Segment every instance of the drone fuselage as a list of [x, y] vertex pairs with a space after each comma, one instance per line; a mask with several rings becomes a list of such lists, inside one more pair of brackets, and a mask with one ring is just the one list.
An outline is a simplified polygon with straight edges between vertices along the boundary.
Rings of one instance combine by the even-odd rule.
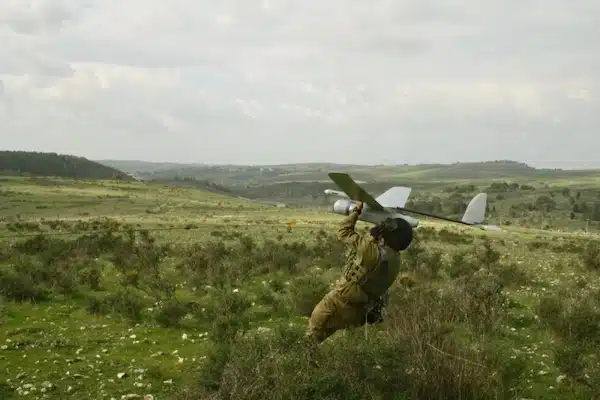
[[[386, 208], [385, 211], [370, 210], [368, 205], [364, 204], [363, 209], [358, 219], [370, 223], [376, 224], [388, 218], [401, 218], [407, 221], [414, 228], [418, 226], [419, 222], [418, 220], [407, 215], [397, 212], [390, 208]], [[347, 215], [354, 210], [356, 206], [356, 202], [349, 199], [339, 199], [333, 203], [333, 212], [342, 215]]]

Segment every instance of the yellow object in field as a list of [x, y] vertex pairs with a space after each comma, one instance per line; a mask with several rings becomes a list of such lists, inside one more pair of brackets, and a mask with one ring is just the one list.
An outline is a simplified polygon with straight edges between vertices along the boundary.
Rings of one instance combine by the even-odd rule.
[[297, 221], [295, 220], [290, 220], [292, 221], [287, 221], [285, 224], [290, 228], [295, 227], [297, 225]]

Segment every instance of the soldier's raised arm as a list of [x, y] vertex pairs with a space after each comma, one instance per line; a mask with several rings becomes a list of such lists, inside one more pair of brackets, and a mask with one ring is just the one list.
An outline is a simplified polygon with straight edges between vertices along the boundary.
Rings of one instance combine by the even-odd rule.
[[356, 253], [362, 259], [365, 266], [372, 266], [376, 264], [379, 258], [379, 250], [376, 243], [371, 236], [364, 236], [355, 231], [355, 226], [362, 209], [362, 203], [359, 203], [355, 209], [342, 221], [339, 229], [338, 230], [338, 238], [347, 245], [353, 249]]
[[337, 232], [337, 236], [339, 240], [343, 242], [347, 245], [354, 249], [356, 249], [363, 237], [355, 230], [355, 226], [361, 211], [362, 211], [362, 203], [359, 203], [346, 218], [343, 219]]

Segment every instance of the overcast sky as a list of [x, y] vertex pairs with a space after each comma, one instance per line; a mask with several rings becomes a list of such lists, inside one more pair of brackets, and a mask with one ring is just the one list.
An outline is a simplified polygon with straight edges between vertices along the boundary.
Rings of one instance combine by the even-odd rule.
[[317, 161], [367, 164], [437, 162], [500, 159], [513, 159], [539, 166], [600, 166], [600, 0], [443, 1], [439, 0], [66, 0], [0, 0], [0, 148], [70, 153], [94, 159], [134, 159], [179, 162], [261, 164]]

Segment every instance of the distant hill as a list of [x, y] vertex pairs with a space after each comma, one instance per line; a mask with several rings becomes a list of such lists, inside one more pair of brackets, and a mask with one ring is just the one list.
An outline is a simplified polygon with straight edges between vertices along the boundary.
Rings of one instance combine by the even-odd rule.
[[411, 184], [425, 181], [430, 182], [448, 182], [468, 180], [487, 180], [504, 179], [508, 180], [531, 179], [552, 179], [588, 177], [600, 177], [600, 170], [581, 170], [537, 169], [526, 164], [513, 161], [500, 161], [474, 162], [447, 164], [391, 165], [375, 165], [371, 166], [318, 163], [258, 166], [249, 166], [188, 164], [156, 163], [133, 161], [100, 161], [109, 166], [121, 169], [144, 179], [156, 180], [193, 178], [198, 180], [214, 182], [222, 186], [243, 188], [295, 182], [330, 182], [327, 173], [333, 171], [350, 173], [355, 179], [370, 182], [391, 182]]
[[169, 162], [151, 162], [135, 160], [95, 160], [95, 162], [120, 170], [129, 174], [142, 175], [159, 171], [176, 169], [184, 167], [201, 168], [205, 166], [202, 164], [185, 164]]
[[53, 153], [18, 151], [0, 151], [0, 175], [18, 175], [41, 176], [50, 176], [79, 179], [106, 179], [133, 180], [132, 177], [122, 171], [87, 159], [83, 157]]
[[219, 185], [213, 182], [206, 181], [189, 178], [183, 179], [159, 179], [154, 181], [162, 183], [169, 185], [186, 188], [190, 188], [201, 189], [213, 193], [229, 196], [241, 196], [243, 193], [234, 189], [230, 189], [230, 188]]

